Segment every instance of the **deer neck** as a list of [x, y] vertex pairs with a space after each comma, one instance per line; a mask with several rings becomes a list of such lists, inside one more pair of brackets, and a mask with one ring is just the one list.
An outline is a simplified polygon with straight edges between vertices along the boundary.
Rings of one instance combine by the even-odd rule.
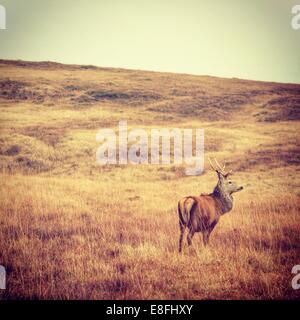
[[233, 206], [233, 196], [228, 193], [224, 192], [224, 190], [218, 184], [215, 188], [213, 192], [213, 194], [220, 204], [220, 208], [223, 215], [224, 214], [230, 211], [232, 211], [231, 210]]

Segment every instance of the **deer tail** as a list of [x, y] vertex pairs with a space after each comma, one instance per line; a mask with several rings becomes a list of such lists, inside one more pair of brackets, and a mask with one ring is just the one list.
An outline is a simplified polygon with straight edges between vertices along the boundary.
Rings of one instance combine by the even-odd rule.
[[191, 211], [196, 202], [195, 198], [191, 196], [190, 196], [180, 200], [178, 203], [178, 209], [179, 219], [180, 223], [184, 226], [188, 226], [188, 225], [190, 221]]

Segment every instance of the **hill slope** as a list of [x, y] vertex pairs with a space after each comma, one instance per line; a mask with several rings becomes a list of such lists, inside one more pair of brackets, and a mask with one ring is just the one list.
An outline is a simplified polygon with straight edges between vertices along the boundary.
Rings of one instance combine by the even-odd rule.
[[[164, 298], [175, 299], [239, 298], [244, 299], [299, 298], [299, 293], [291, 288], [291, 267], [299, 263], [300, 241], [299, 197], [300, 193], [299, 173], [300, 169], [300, 85], [271, 83], [201, 76], [58, 64], [49, 62], [0, 61], [0, 158], [1, 176], [0, 195], [0, 263], [8, 269], [8, 290], [0, 292], [1, 298], [60, 298], [89, 299]], [[216, 177], [206, 164], [204, 174], [196, 177], [185, 177], [184, 166], [170, 165], [121, 165], [101, 166], [96, 163], [97, 133], [100, 128], [117, 128], [119, 120], [127, 120], [129, 128], [140, 127], [149, 131], [153, 128], [203, 128], [205, 133], [205, 156], [215, 157], [235, 171], [235, 179], [246, 188], [235, 196], [235, 207], [231, 213], [224, 216], [212, 235], [210, 246], [205, 249], [197, 236], [194, 242], [194, 250], [185, 248], [182, 256], [177, 255], [178, 220], [176, 210], [178, 199], [185, 195], [211, 191], [216, 182]]]

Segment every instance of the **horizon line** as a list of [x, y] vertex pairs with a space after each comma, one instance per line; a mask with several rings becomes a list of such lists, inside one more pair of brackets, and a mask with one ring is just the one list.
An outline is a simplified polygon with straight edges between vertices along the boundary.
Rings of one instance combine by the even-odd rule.
[[283, 81], [281, 82], [273, 80], [260, 80], [249, 78], [241, 78], [234, 76], [226, 76], [207, 74], [203, 74], [184, 72], [167, 71], [161, 70], [156, 70], [142, 69], [126, 67], [120, 67], [102, 66], [94, 64], [71, 63], [67, 63], [56, 60], [27, 60], [19, 59], [1, 58], [0, 56], [0, 61], [15, 62], [41, 63], [51, 63], [69, 66], [80, 66], [91, 67], [101, 69], [115, 69], [131, 71], [135, 71], [155, 73], [161, 73], [174, 74], [191, 76], [204, 77], [221, 78], [219, 79], [234, 80], [247, 81], [260, 82], [278, 84], [296, 85], [300, 85], [300, 81], [298, 82], [287, 82]]

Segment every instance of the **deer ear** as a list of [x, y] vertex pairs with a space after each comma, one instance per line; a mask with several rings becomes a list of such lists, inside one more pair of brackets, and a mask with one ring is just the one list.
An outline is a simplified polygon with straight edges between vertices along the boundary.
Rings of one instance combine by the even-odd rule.
[[225, 174], [224, 177], [227, 178], [228, 176], [233, 174], [232, 170], [231, 170]]

